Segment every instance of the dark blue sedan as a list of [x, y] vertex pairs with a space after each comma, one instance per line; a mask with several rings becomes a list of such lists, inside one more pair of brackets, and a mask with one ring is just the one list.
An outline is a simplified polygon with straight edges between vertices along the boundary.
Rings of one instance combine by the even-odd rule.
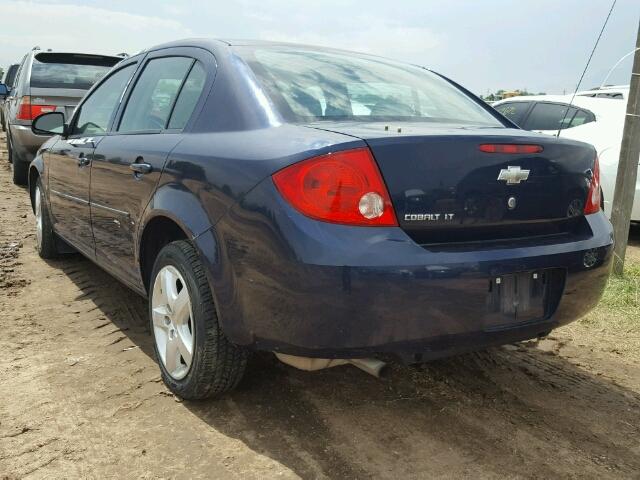
[[602, 212], [598, 161], [591, 145], [525, 132], [456, 83], [430, 70], [377, 57], [321, 48], [272, 43], [189, 40], [162, 45], [123, 60], [89, 92], [70, 119], [57, 112], [41, 115], [33, 124], [34, 133], [56, 134], [39, 152], [29, 171], [31, 198], [36, 216], [38, 252], [45, 258], [76, 249], [149, 300], [150, 325], [163, 378], [173, 392], [188, 399], [205, 398], [232, 389], [242, 377], [250, 350], [268, 350], [294, 358], [355, 359], [386, 353], [414, 363], [469, 350], [541, 336], [584, 315], [597, 303], [607, 281], [613, 241], [612, 228]]

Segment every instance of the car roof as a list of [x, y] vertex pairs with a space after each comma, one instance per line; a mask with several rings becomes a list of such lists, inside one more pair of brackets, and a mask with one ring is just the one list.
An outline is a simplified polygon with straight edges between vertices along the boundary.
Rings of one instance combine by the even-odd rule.
[[104, 57], [117, 58], [121, 59], [126, 58], [115, 54], [110, 54], [98, 53], [94, 51], [82, 51], [52, 50], [53, 49], [43, 50], [33, 50], [29, 53], [32, 53], [34, 57], [41, 54], [48, 55], [82, 55]]
[[601, 93], [605, 93], [609, 94], [614, 93], [629, 94], [630, 90], [630, 85], [623, 85], [621, 86], [605, 86], [601, 88], [597, 88], [589, 90], [584, 90], [580, 91], [575, 95], [588, 95]]
[[625, 85], [606, 85], [587, 91], [596, 91], [609, 90], [613, 89], [614, 90], [629, 90], [631, 85], [627, 84]]
[[530, 96], [517, 96], [501, 100], [493, 104], [494, 107], [510, 102], [521, 102], [528, 101], [545, 102], [562, 103], [569, 104], [589, 110], [598, 115], [614, 115], [619, 114], [624, 111], [625, 107], [624, 103], [614, 99], [606, 98], [595, 98], [576, 95], [572, 100], [572, 95], [534, 95]]
[[[141, 51], [132, 56], [162, 49], [184, 47], [194, 47], [203, 48], [215, 52], [225, 47], [263, 46], [266, 47], [291, 47], [303, 49], [312, 49], [318, 51], [351, 54], [382, 59], [383, 57], [367, 53], [323, 46], [297, 43], [293, 42], [247, 39], [232, 39], [208, 38], [192, 38], [182, 39], [150, 47]], [[384, 58], [389, 61], [396, 61], [392, 59]], [[398, 61], [398, 63], [407, 63]]]
[[313, 45], [307, 45], [291, 42], [263, 40], [251, 39], [224, 39], [218, 38], [196, 37], [177, 40], [161, 44], [145, 49], [147, 51], [176, 47], [218, 47], [222, 45], [229, 46], [287, 46], [312, 47], [321, 50], [333, 50], [332, 48]]

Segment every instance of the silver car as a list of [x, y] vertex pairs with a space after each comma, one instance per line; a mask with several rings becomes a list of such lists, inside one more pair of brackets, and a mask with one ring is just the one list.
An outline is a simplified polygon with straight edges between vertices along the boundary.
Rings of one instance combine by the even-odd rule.
[[7, 128], [7, 148], [10, 161], [13, 165], [13, 182], [22, 185], [27, 183], [28, 166], [40, 147], [49, 137], [42, 135], [35, 135], [31, 129], [32, 120], [43, 113], [58, 111], [65, 113], [66, 118], [70, 118], [75, 107], [94, 83], [102, 77], [116, 64], [122, 60], [122, 56], [113, 56], [34, 50], [25, 55], [20, 64], [11, 94], [5, 101], [5, 120]]

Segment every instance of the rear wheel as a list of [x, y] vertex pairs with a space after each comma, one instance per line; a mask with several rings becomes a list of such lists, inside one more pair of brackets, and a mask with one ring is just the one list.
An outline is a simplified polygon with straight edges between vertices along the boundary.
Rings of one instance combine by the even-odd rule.
[[246, 350], [229, 342], [223, 334], [218, 321], [211, 291], [203, 267], [193, 246], [186, 241], [175, 241], [164, 247], [156, 259], [151, 279], [149, 304], [151, 329], [154, 340], [155, 351], [164, 381], [171, 391], [182, 398], [194, 400], [216, 396], [232, 389], [239, 383], [245, 370], [248, 354]]
[[36, 224], [36, 248], [40, 257], [45, 259], [54, 258], [57, 254], [55, 233], [53, 231], [52, 225], [44, 196], [40, 178], [38, 178], [36, 184], [34, 195], [34, 209]]

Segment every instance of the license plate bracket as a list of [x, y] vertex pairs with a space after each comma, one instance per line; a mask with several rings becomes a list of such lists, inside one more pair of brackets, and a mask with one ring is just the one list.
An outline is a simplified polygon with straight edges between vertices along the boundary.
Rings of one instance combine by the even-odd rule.
[[529, 322], [542, 320], [547, 316], [548, 296], [551, 274], [550, 270], [541, 270], [502, 275], [491, 279], [487, 299], [487, 311], [483, 321], [483, 329], [488, 330], [507, 327]]

